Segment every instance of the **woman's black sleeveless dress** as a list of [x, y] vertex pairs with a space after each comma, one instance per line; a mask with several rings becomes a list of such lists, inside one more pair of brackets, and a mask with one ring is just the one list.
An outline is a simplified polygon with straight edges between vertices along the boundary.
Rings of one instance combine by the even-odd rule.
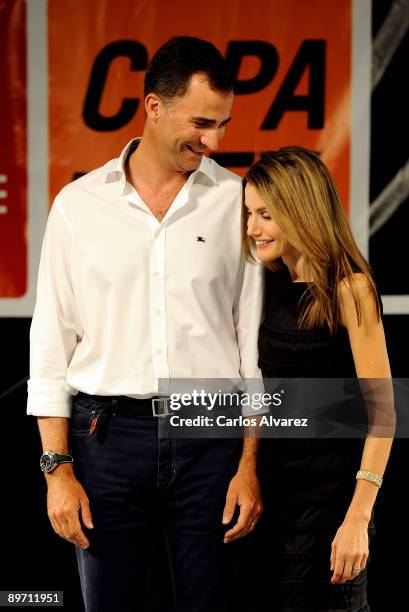
[[[355, 488], [355, 475], [359, 468], [364, 441], [360, 439], [292, 439], [265, 439], [261, 441], [259, 463], [264, 509], [255, 534], [258, 551], [267, 549], [272, 552], [272, 558], [260, 571], [260, 582], [262, 590], [262, 610], [274, 612], [369, 612], [366, 594], [366, 571], [343, 585], [330, 585], [330, 547], [337, 530], [344, 518]], [[266, 271], [266, 289], [265, 318], [259, 333], [259, 362], [264, 378], [294, 378], [355, 378], [356, 374], [347, 331], [342, 325], [332, 337], [326, 327], [307, 331], [299, 330], [297, 323], [301, 299], [308, 287], [307, 283], [293, 283], [286, 268], [279, 272]], [[369, 531], [373, 534], [373, 523]]]

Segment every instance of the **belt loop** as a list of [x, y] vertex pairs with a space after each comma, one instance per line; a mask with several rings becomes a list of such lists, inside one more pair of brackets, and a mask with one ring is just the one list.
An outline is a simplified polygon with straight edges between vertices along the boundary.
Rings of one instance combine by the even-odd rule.
[[117, 400], [116, 398], [113, 398], [111, 404], [111, 414], [114, 416], [116, 416]]

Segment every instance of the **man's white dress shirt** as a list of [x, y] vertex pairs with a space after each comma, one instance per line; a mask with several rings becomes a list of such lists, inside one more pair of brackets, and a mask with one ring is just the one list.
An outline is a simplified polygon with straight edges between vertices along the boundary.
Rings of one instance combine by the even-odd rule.
[[135, 190], [126, 180], [124, 165], [132, 140], [119, 157], [68, 185], [58, 194], [51, 209], [44, 238], [38, 278], [37, 300], [30, 333], [31, 346], [28, 415], [69, 417], [71, 412], [70, 396], [80, 390], [89, 394], [149, 397], [158, 394], [158, 379], [179, 378], [259, 378], [257, 340], [262, 300], [262, 268], [245, 262], [241, 250], [240, 210], [241, 206], [241, 182], [239, 177], [204, 156], [197, 171], [191, 174], [161, 222], [157, 220]]

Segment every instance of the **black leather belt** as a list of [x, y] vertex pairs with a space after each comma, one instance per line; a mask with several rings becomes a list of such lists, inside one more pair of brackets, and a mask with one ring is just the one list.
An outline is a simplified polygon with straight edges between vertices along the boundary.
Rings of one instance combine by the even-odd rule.
[[174, 414], [174, 412], [170, 407], [170, 401], [168, 397], [157, 397], [142, 399], [138, 399], [125, 396], [110, 396], [90, 395], [82, 392], [78, 392], [77, 396], [97, 401], [104, 405], [103, 411], [109, 412], [114, 415], [119, 414], [133, 416], [149, 416], [160, 417]]

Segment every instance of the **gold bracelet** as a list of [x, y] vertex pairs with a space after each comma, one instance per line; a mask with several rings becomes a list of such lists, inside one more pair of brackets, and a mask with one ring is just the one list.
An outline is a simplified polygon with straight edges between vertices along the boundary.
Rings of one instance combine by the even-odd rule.
[[361, 479], [366, 480], [378, 486], [379, 487], [381, 487], [383, 481], [383, 477], [380, 475], [369, 471], [365, 471], [359, 470], [356, 475], [356, 479]]

